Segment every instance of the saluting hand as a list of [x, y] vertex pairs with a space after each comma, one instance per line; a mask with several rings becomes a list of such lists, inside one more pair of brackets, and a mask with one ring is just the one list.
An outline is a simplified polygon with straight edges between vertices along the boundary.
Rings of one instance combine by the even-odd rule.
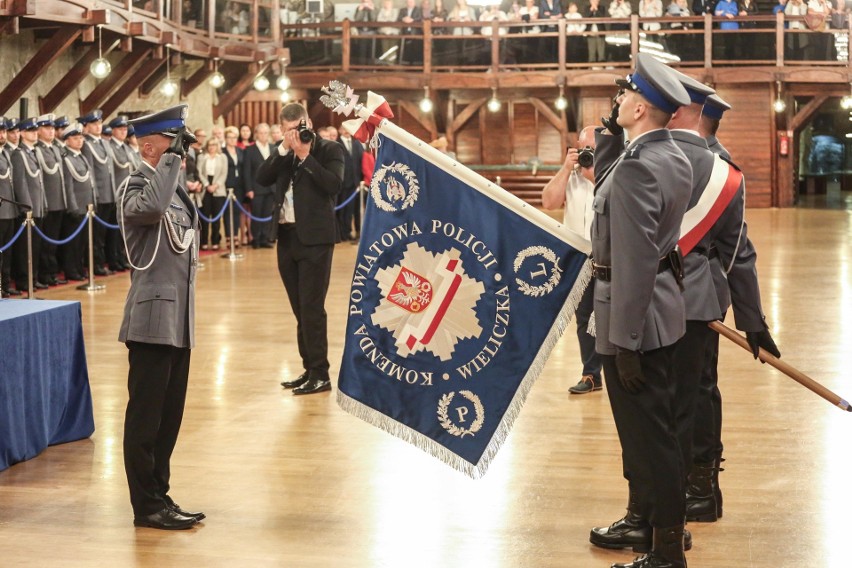
[[637, 394], [642, 390], [646, 382], [641, 366], [641, 362], [638, 351], [634, 351], [617, 347], [616, 356], [615, 361], [619, 376], [619, 381], [626, 391], [631, 394]]

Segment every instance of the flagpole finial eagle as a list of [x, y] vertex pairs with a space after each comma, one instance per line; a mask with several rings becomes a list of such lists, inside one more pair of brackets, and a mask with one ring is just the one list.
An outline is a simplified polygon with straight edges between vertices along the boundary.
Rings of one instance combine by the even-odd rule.
[[321, 91], [325, 94], [320, 97], [321, 103], [328, 108], [332, 109], [335, 113], [349, 116], [358, 103], [359, 96], [354, 94], [353, 89], [341, 81], [335, 80], [331, 80], [327, 86], [321, 87]]

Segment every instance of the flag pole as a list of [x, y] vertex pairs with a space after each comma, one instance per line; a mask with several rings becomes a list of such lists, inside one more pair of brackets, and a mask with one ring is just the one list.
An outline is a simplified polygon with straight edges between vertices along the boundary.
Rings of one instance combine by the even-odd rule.
[[[852, 412], [852, 408], [848, 402], [821, 384], [760, 347], [758, 357], [763, 362], [767, 363], [834, 405], [845, 411]], [[710, 328], [751, 353], [751, 349], [746, 338], [719, 321], [713, 321], [708, 324]]]

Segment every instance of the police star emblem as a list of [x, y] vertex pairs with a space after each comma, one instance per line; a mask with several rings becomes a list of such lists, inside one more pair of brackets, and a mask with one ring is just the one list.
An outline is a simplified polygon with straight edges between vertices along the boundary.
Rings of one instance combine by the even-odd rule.
[[399, 355], [406, 357], [420, 351], [426, 351], [445, 361], [450, 359], [458, 342], [467, 338], [479, 337], [482, 332], [475, 310], [476, 304], [485, 291], [483, 283], [467, 275], [463, 267], [460, 251], [454, 248], [438, 253], [432, 253], [415, 243], [409, 243], [400, 263], [379, 269], [376, 278], [382, 297], [372, 317], [372, 323], [392, 332]]

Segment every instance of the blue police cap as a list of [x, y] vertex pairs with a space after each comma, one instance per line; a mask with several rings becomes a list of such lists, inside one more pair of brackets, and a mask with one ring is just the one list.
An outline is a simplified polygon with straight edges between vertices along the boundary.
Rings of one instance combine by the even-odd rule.
[[12, 131], [19, 130], [19, 123], [18, 119], [12, 118], [7, 118], [6, 121], [6, 128], [8, 131]]
[[103, 119], [103, 115], [102, 110], [96, 109], [86, 115], [77, 118], [78, 122], [84, 125], [93, 122], [101, 121]]
[[175, 133], [180, 129], [185, 127], [185, 123], [188, 112], [188, 106], [185, 102], [162, 111], [137, 118], [129, 121], [129, 124], [135, 128], [135, 135], [140, 138], [152, 134], [166, 134]]
[[101, 134], [105, 136], [111, 136], [112, 134], [112, 128], [109, 126], [104, 126], [102, 129]]
[[670, 70], [677, 78], [683, 86], [686, 89], [692, 103], [703, 105], [707, 97], [715, 93], [714, 89], [683, 73], [675, 69], [670, 68]]
[[127, 129], [128, 127], [127, 135], [128, 137], [137, 135], [136, 134], [135, 132], [135, 128], [132, 124], [128, 124]]
[[18, 123], [18, 128], [23, 131], [36, 130], [38, 126], [35, 118], [28, 118], [23, 120]]
[[70, 122], [67, 116], [59, 116], [61, 117], [57, 117], [54, 121], [54, 126], [57, 128], [64, 128], [68, 126]]
[[4, 116], [0, 116], [0, 130], [6, 131], [7, 127], [7, 120]]
[[690, 104], [690, 98], [689, 94], [668, 66], [659, 61], [649, 54], [639, 53], [635, 57], [636, 63], [634, 71], [624, 79], [615, 80], [617, 84], [623, 88], [637, 92], [654, 106], [667, 113], [672, 113], [680, 107]]
[[71, 136], [83, 134], [83, 127], [80, 123], [77, 122], [70, 124], [66, 127], [61, 136], [62, 140], [65, 140]]
[[40, 116], [36, 118], [36, 123], [38, 127], [45, 126], [54, 126], [54, 122], [55, 116], [54, 114], [46, 114]]
[[731, 109], [731, 105], [718, 96], [718, 94], [714, 94], [707, 97], [702, 112], [703, 115], [716, 120], [720, 120], [725, 112]]
[[123, 115], [119, 115], [111, 120], [108, 124], [109, 128], [125, 127], [128, 126], [128, 121], [127, 116]]

